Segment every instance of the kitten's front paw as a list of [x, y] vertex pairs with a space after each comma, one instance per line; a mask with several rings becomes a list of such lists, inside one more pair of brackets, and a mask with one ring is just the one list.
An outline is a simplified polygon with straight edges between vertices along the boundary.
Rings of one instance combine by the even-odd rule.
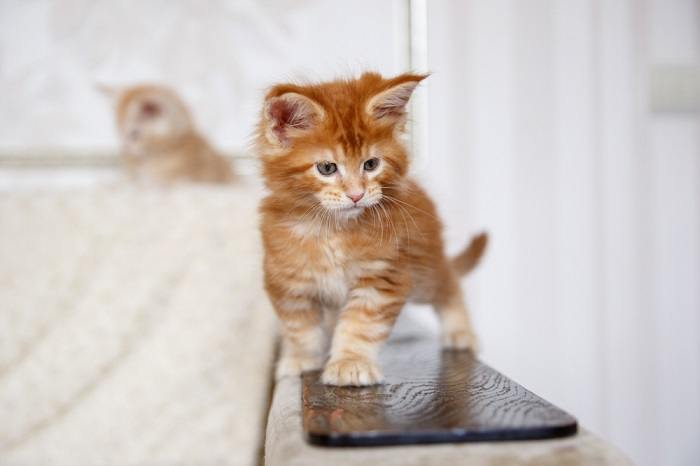
[[383, 378], [381, 373], [377, 366], [372, 361], [365, 359], [350, 358], [331, 360], [326, 366], [322, 375], [322, 381], [324, 384], [340, 386], [367, 386], [377, 384], [382, 382]]
[[444, 332], [442, 338], [442, 345], [444, 349], [453, 350], [470, 350], [475, 353], [479, 351], [479, 343], [475, 334], [467, 330], [451, 330], [453, 331]]
[[301, 373], [320, 369], [323, 365], [323, 361], [321, 357], [316, 357], [282, 356], [277, 363], [276, 372], [276, 379], [278, 380], [284, 377], [297, 377], [301, 375]]

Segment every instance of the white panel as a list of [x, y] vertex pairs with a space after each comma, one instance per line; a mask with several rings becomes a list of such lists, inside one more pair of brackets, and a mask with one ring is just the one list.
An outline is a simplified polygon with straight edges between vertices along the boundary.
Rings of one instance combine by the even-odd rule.
[[275, 0], [263, 2], [218, 0], [207, 2], [174, 2], [163, 0], [136, 3], [86, 0], [59, 1], [55, 0], [9, 0], [0, 2], [0, 94], [4, 97], [0, 115], [0, 149], [55, 146], [72, 149], [107, 149], [115, 146], [110, 105], [93, 89], [96, 82], [126, 84], [144, 80], [166, 82], [177, 88], [192, 106], [200, 126], [219, 145], [230, 150], [245, 147], [258, 112], [262, 90], [274, 82], [296, 78], [321, 79], [371, 68], [387, 73], [402, 72], [407, 63], [405, 50], [406, 18], [402, 0], [379, 2], [368, 0], [345, 2]]
[[[655, 357], [656, 377], [664, 382], [657, 391], [654, 403], [658, 408], [657, 431], [661, 433], [657, 441], [658, 449], [663, 453], [660, 465], [689, 466], [700, 463], [700, 447], [698, 440], [700, 433], [700, 117], [696, 114], [654, 115], [650, 126], [652, 183], [651, 190], [651, 213], [653, 220], [652, 260]], [[700, 4], [693, 0], [650, 0], [650, 15], [648, 19], [651, 41], [650, 62], [675, 65], [682, 64], [697, 68], [700, 64]]]
[[556, 285], [557, 294], [556, 313], [557, 352], [559, 356], [557, 391], [563, 405], [576, 414], [587, 428], [601, 432], [605, 425], [602, 362], [605, 358], [602, 329], [601, 262], [598, 233], [601, 227], [598, 209], [598, 168], [596, 155], [599, 141], [596, 124], [595, 42], [593, 26], [594, 14], [592, 2], [554, 2], [556, 68], [554, 69], [556, 110], [552, 128], [556, 158], [556, 186], [555, 197], [557, 220], [554, 233], [556, 237], [557, 274]]
[[654, 377], [664, 382], [658, 388], [654, 402], [658, 411], [655, 430], [663, 434], [656, 439], [657, 448], [663, 453], [660, 465], [688, 466], [697, 465], [700, 458], [700, 445], [697, 440], [700, 433], [700, 120], [696, 117], [677, 118], [657, 117], [652, 125], [652, 171], [654, 175], [652, 190], [653, 238], [651, 252], [654, 289], [653, 302], [654, 312], [655, 370]]
[[698, 34], [698, 22], [700, 22], [700, 3], [696, 0], [647, 0], [650, 21], [649, 34], [649, 53], [652, 63], [697, 64], [700, 56], [700, 38]]
[[630, 0], [613, 2], [601, 1], [598, 5], [599, 27], [597, 31], [600, 62], [598, 78], [600, 101], [598, 124], [602, 140], [599, 155], [603, 180], [599, 206], [602, 210], [604, 228], [602, 238], [604, 293], [604, 328], [603, 355], [608, 425], [607, 433], [610, 439], [630, 454], [638, 464], [658, 464], [656, 410], [653, 399], [657, 381], [653, 365], [654, 343], [652, 338], [649, 279], [649, 219], [643, 212], [648, 209], [649, 172], [647, 164], [648, 156], [644, 127], [638, 119], [646, 109], [639, 100], [640, 96], [646, 97], [643, 75], [645, 71], [638, 46], [644, 43], [637, 16], [640, 5]]
[[519, 327], [513, 337], [521, 357], [510, 362], [518, 365], [512, 369], [522, 382], [535, 391], [557, 402], [560, 389], [560, 358], [558, 334], [557, 281], [556, 181], [555, 176], [557, 166], [553, 132], [555, 104], [552, 91], [555, 87], [553, 68], [554, 46], [553, 1], [541, 0], [534, 3], [515, 1], [511, 3], [516, 17], [513, 27], [513, 83], [514, 94], [513, 105], [505, 117], [511, 116], [513, 125], [512, 170], [513, 227], [508, 233], [507, 240], [514, 244], [516, 280], [512, 289]]

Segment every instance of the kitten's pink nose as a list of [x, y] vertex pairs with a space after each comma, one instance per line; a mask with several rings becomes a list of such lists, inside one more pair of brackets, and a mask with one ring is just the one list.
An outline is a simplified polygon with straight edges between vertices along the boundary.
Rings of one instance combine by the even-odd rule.
[[346, 193], [346, 196], [351, 199], [354, 203], [356, 203], [364, 196], [364, 192], [359, 192], [355, 193]]

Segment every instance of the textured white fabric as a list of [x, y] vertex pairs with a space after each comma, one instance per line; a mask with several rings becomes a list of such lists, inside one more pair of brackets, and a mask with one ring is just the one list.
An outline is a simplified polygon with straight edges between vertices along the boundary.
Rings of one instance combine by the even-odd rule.
[[258, 190], [255, 186], [224, 188], [188, 187], [166, 190], [113, 186], [93, 190], [0, 193], [0, 448], [0, 464], [83, 465], [245, 465], [257, 462], [262, 434], [274, 346], [274, 316], [261, 288], [260, 251], [256, 214]]

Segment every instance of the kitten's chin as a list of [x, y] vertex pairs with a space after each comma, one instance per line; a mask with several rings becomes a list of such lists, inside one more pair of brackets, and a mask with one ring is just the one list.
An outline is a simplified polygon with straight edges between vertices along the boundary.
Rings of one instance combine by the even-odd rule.
[[147, 151], [146, 147], [144, 145], [141, 141], [126, 141], [123, 145], [124, 150], [130, 154], [134, 156], [138, 156], [140, 157], [146, 155]]
[[334, 209], [333, 213], [338, 220], [345, 221], [357, 218], [365, 211], [365, 207], [359, 206], [350, 207], [341, 209]]

